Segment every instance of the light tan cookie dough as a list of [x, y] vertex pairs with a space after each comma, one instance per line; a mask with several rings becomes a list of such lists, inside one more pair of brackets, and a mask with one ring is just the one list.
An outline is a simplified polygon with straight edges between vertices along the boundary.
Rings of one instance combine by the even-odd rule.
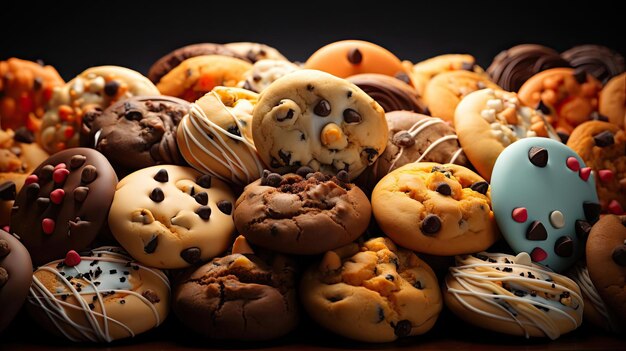
[[119, 182], [109, 215], [109, 226], [114, 236], [123, 247], [137, 260], [152, 267], [173, 269], [186, 267], [212, 258], [226, 250], [230, 243], [235, 229], [231, 215], [234, 202], [234, 196], [226, 184], [218, 179], [200, 173], [188, 167], [168, 165], [160, 165], [147, 168], [134, 172]]
[[378, 225], [389, 237], [402, 246], [418, 252], [436, 255], [452, 255], [477, 252], [489, 248], [499, 237], [491, 205], [489, 184], [477, 174], [464, 167], [452, 164], [443, 164], [419, 162], [406, 165], [391, 172], [378, 183], [372, 192], [372, 209]]
[[244, 74], [244, 81], [239, 82], [238, 86], [259, 93], [261, 92], [277, 79], [287, 74], [300, 69], [300, 67], [286, 60], [264, 59], [254, 63], [251, 69]]
[[476, 60], [472, 55], [466, 54], [444, 54], [419, 62], [414, 65], [411, 65], [411, 76], [416, 89], [421, 96], [423, 96], [428, 82], [437, 75], [445, 72], [462, 70], [476, 73], [486, 77], [488, 76], [480, 66], [476, 64]]
[[623, 73], [609, 80], [600, 92], [599, 109], [600, 114], [606, 116], [610, 122], [615, 124], [622, 128], [623, 128], [626, 122], [626, 73]]
[[441, 292], [435, 275], [431, 268], [411, 251], [397, 247], [390, 239], [380, 237], [368, 241], [360, 246], [354, 243], [326, 253], [319, 265], [313, 266], [305, 273], [300, 286], [300, 295], [304, 306], [312, 318], [320, 324], [335, 333], [355, 340], [369, 342], [390, 342], [399, 338], [423, 334], [430, 330], [435, 323], [442, 308]]
[[302, 166], [308, 166], [314, 170], [333, 175], [342, 170], [348, 172], [349, 178], [354, 179], [369, 165], [373, 164], [385, 148], [387, 139], [387, 127], [383, 108], [358, 87], [344, 80], [323, 72], [314, 70], [298, 70], [277, 80], [261, 94], [259, 101], [254, 110], [252, 131], [255, 145], [263, 161], [274, 171], [281, 173], [293, 172]]

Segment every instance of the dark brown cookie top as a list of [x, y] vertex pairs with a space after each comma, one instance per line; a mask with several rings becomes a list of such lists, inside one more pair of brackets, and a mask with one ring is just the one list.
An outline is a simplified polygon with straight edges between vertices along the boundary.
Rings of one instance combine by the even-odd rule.
[[401, 110], [413, 111], [419, 113], [426, 113], [426, 107], [419, 97], [417, 91], [408, 84], [396, 78], [387, 75], [373, 74], [359, 74], [347, 78], [347, 80], [356, 85], [381, 105], [385, 112]]
[[599, 45], [580, 45], [571, 48], [561, 54], [562, 58], [569, 62], [572, 67], [576, 69], [582, 69], [596, 78], [604, 84], [613, 77], [625, 71], [626, 69], [626, 64], [623, 56], [607, 47]]
[[15, 202], [11, 217], [12, 231], [19, 236], [33, 258], [33, 263], [40, 265], [61, 257], [70, 250], [83, 250], [95, 239], [106, 220], [118, 180], [114, 170], [104, 156], [96, 150], [85, 148], [71, 148], [55, 154], [46, 160], [28, 176]]
[[30, 255], [26, 249], [15, 237], [0, 229], [0, 332], [8, 325], [20, 309], [28, 294], [32, 278], [32, 265]]
[[142, 96], [120, 101], [103, 111], [94, 108], [84, 116], [81, 132], [81, 144], [86, 147], [93, 147], [107, 157], [116, 170], [133, 171], [139, 169], [161, 164], [185, 164], [176, 144], [176, 129], [179, 123], [189, 110], [191, 105], [187, 102], [181, 99], [165, 96]]

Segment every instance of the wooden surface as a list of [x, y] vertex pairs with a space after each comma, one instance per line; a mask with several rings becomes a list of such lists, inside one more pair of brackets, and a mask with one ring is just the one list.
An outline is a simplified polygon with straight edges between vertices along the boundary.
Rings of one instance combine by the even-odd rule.
[[615, 336], [587, 325], [554, 341], [547, 339], [526, 339], [522, 337], [515, 337], [498, 334], [472, 327], [460, 321], [455, 317], [444, 311], [433, 330], [424, 335], [400, 340], [394, 343], [380, 344], [365, 344], [338, 337], [322, 329], [309, 320], [303, 320], [295, 331], [282, 339], [271, 342], [227, 342], [202, 339], [184, 328], [178, 321], [174, 315], [170, 315], [164, 324], [155, 330], [131, 339], [119, 341], [108, 345], [76, 344], [54, 337], [41, 330], [33, 321], [23, 314], [0, 336], [0, 350], [5, 351], [52, 350], [69, 349], [92, 350], [195, 350], [199, 349], [232, 350], [252, 349], [257, 350], [370, 350], [374, 349], [397, 350], [496, 350], [626, 350], [626, 336]]

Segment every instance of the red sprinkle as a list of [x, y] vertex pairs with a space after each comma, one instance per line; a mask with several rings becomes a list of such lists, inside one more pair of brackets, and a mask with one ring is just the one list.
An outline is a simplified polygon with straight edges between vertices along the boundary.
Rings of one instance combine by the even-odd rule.
[[525, 222], [528, 218], [528, 216], [527, 209], [523, 207], [519, 207], [512, 210], [512, 218], [517, 222], [521, 223]]
[[52, 234], [54, 232], [55, 226], [55, 221], [52, 219], [48, 218], [44, 218], [42, 221], [42, 228], [44, 233], [48, 235]]
[[57, 164], [54, 168], [54, 170], [61, 169], [66, 169], [67, 167], [65, 163], [61, 163]]
[[30, 174], [26, 179], [25, 178], [24, 185], [28, 185], [32, 183], [38, 183], [38, 176], [34, 174]]
[[548, 257], [548, 254], [542, 249], [538, 247], [537, 247], [533, 249], [531, 253], [531, 259], [536, 262], [540, 262], [544, 260]]
[[578, 160], [574, 157], [569, 157], [568, 159], [567, 157], [566, 163], [567, 167], [573, 171], [576, 172], [580, 169], [580, 165]]
[[64, 131], [64, 135], [66, 139], [70, 139], [74, 136], [75, 132], [73, 127], [71, 126], [66, 126], [66, 129]]
[[26, 113], [34, 111], [34, 104], [32, 98], [30, 98], [25, 92], [24, 94], [20, 96], [19, 101], [21, 110]]
[[63, 189], [56, 189], [50, 193], [50, 199], [52, 203], [57, 204], [57, 205], [62, 203], [63, 199], [64, 199], [65, 193]]
[[605, 169], [606, 170], [599, 170], [598, 172], [598, 176], [601, 182], [609, 182], [613, 180], [614, 173], [613, 172], [613, 171]]
[[64, 262], [66, 266], [73, 267], [77, 265], [81, 262], [81, 258], [79, 254], [74, 250], [71, 250], [67, 252]]
[[581, 169], [580, 168], [579, 174], [580, 178], [586, 181], [589, 179], [591, 173], [591, 169], [590, 167], [586, 167]]
[[8, 233], [10, 233], [10, 228], [7, 224], [7, 226], [5, 226], [1, 229]]
[[60, 169], [56, 169], [53, 173], [53, 179], [56, 184], [63, 184], [65, 181], [70, 172], [67, 169], [63, 168], [58, 168]]
[[609, 213], [616, 215], [620, 215], [624, 214], [624, 211], [622, 207], [618, 201], [617, 200], [613, 200], [608, 204], [607, 208]]

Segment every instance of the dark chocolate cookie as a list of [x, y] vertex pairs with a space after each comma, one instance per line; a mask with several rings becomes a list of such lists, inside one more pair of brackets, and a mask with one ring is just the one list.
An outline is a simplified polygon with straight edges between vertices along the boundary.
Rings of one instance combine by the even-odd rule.
[[30, 255], [26, 249], [16, 238], [4, 231], [0, 229], [0, 332], [11, 322], [20, 309], [28, 294], [32, 279], [32, 265]]
[[596, 78], [604, 84], [605, 84], [613, 77], [625, 71], [626, 66], [624, 57], [618, 53], [606, 47], [599, 45], [580, 45], [571, 48], [561, 54], [562, 58], [568, 61], [574, 69], [582, 69]]
[[348, 81], [356, 85], [381, 105], [385, 112], [401, 110], [413, 111], [419, 113], [426, 113], [426, 106], [419, 97], [417, 91], [410, 85], [396, 78], [381, 74], [370, 73], [355, 75], [347, 78]]

